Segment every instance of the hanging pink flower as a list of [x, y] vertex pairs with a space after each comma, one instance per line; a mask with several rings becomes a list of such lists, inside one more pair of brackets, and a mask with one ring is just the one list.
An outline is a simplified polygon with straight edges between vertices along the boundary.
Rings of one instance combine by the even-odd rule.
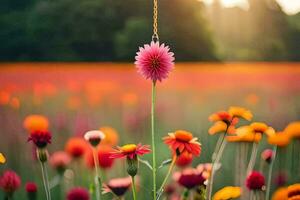
[[143, 77], [147, 79], [151, 79], [154, 83], [158, 80], [161, 81], [167, 78], [169, 73], [174, 67], [174, 60], [175, 60], [173, 52], [170, 52], [170, 48], [169, 47], [162, 44], [160, 46], [159, 42], [153, 42], [153, 41], [149, 44], [145, 44], [144, 47], [140, 47], [136, 57], [134, 58], [136, 59], [135, 64], [138, 71]]
[[0, 178], [0, 188], [6, 193], [10, 195], [11, 195], [19, 188], [21, 184], [21, 180], [20, 178], [14, 171], [10, 170], [6, 170]]

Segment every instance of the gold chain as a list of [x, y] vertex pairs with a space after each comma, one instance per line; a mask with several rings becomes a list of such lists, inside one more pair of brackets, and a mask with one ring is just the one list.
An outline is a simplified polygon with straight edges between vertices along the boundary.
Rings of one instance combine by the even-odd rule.
[[152, 40], [155, 41], [159, 41], [158, 30], [158, 0], [153, 0], [153, 31]]

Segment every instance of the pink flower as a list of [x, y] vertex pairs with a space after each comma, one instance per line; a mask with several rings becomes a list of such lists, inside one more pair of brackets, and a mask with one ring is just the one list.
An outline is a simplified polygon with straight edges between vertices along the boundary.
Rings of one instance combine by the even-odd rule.
[[58, 151], [54, 153], [53, 153], [50, 158], [50, 165], [55, 169], [60, 172], [63, 172], [67, 167], [71, 161], [71, 158], [68, 153], [67, 153], [63, 151]]
[[153, 42], [153, 41], [149, 44], [145, 44], [144, 47], [140, 47], [136, 57], [134, 58], [136, 59], [135, 64], [138, 71], [144, 78], [148, 79], [150, 78], [154, 83], [158, 80], [161, 81], [166, 78], [167, 78], [169, 73], [174, 67], [174, 53], [170, 52], [170, 48], [169, 47], [162, 44], [160, 46], [159, 42]]
[[262, 190], [265, 184], [265, 179], [263, 175], [259, 172], [253, 171], [247, 178], [246, 182], [246, 186], [247, 186], [249, 190]]
[[132, 159], [136, 158], [137, 155], [139, 155], [141, 156], [145, 154], [150, 153], [150, 147], [149, 145], [145, 145], [139, 144], [138, 145], [132, 144], [128, 144], [121, 147], [117, 147], [117, 149], [114, 149], [110, 154], [110, 158], [121, 158], [126, 157], [130, 159]]
[[203, 185], [206, 180], [206, 178], [203, 173], [204, 172], [193, 168], [187, 168], [180, 172], [175, 172], [173, 175], [174, 180], [182, 186], [188, 189], [191, 189], [197, 186], [202, 185]]
[[37, 185], [33, 182], [27, 182], [25, 186], [25, 189], [27, 193], [36, 193], [37, 191]]
[[21, 184], [21, 180], [19, 176], [13, 171], [12, 170], [8, 170], [3, 173], [3, 174], [0, 178], [0, 188], [5, 192], [9, 194], [13, 194], [20, 186]]
[[271, 149], [267, 149], [263, 151], [261, 155], [262, 159], [268, 163], [271, 163], [273, 156], [273, 151]]
[[103, 189], [104, 193], [108, 193], [109, 192], [114, 194], [119, 197], [125, 195], [125, 194], [131, 185], [132, 181], [131, 182], [131, 177], [127, 177], [123, 178], [119, 178], [111, 179], [106, 185], [105, 183]]
[[69, 191], [67, 195], [67, 200], [88, 200], [90, 199], [88, 191], [85, 188], [79, 187], [75, 188], [74, 188]]

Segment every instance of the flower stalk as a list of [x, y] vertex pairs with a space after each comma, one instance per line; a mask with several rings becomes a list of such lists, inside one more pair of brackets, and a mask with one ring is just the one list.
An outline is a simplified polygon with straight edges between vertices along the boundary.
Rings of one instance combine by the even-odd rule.
[[272, 177], [272, 173], [275, 161], [277, 150], [277, 146], [274, 146], [273, 151], [274, 154], [271, 162], [270, 168], [268, 174], [267, 188], [266, 191], [266, 198], [264, 199], [268, 200], [270, 197], [271, 181]]
[[40, 148], [38, 148], [37, 151], [37, 156], [40, 162], [41, 166], [42, 174], [43, 184], [45, 189], [46, 197], [47, 200], [51, 200], [51, 195], [49, 182], [48, 175], [45, 163], [46, 163], [47, 159], [47, 153], [46, 149]]
[[93, 149], [93, 155], [95, 167], [95, 174], [96, 172], [95, 181], [95, 185], [96, 195], [96, 199], [99, 200], [101, 199], [101, 193], [100, 189], [102, 188], [102, 183], [99, 172], [99, 161], [97, 153], [97, 150], [95, 146]]
[[156, 195], [157, 197], [156, 190], [156, 172], [157, 168], [156, 163], [156, 153], [155, 136], [155, 106], [156, 88], [156, 81], [153, 81], [152, 84], [152, 93], [151, 110], [151, 131], [152, 149], [152, 165], [153, 187], [153, 199], [156, 200]]
[[255, 163], [257, 155], [258, 148], [258, 144], [255, 142], [253, 142], [253, 145], [251, 154], [249, 163], [247, 168], [247, 172], [246, 176], [253, 170]]
[[133, 196], [133, 200], [136, 200], [136, 190], [135, 181], [135, 177], [133, 176], [131, 176], [132, 180], [132, 190]]

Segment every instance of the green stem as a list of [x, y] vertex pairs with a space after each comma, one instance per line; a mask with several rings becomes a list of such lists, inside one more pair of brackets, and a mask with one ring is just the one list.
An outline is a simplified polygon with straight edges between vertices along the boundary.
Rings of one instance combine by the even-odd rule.
[[187, 189], [185, 189], [184, 193], [182, 195], [181, 200], [187, 200], [189, 196], [189, 190]]
[[[216, 158], [213, 162], [212, 166], [212, 170], [208, 183], [207, 192], [208, 200], [211, 200], [212, 192], [213, 189], [214, 175], [216, 171], [216, 164], [218, 164], [219, 163], [221, 159], [225, 148], [227, 144], [227, 140], [225, 138], [223, 139], [217, 154], [216, 157]], [[226, 136], [227, 131], [226, 129], [224, 136], [225, 134]]]
[[258, 145], [256, 142], [253, 142], [253, 145], [251, 154], [249, 163], [247, 168], [247, 172], [246, 176], [248, 176], [253, 169], [254, 167], [257, 155]]
[[136, 200], [136, 191], [135, 180], [134, 176], [131, 176], [132, 180], [132, 190], [133, 196], [133, 200]]
[[225, 132], [223, 135], [222, 133], [219, 137], [215, 147], [214, 151], [212, 155], [212, 161], [213, 163], [216, 158], [217, 153], [220, 148], [221, 145], [225, 137]]
[[155, 139], [155, 130], [154, 132], [155, 126], [154, 116], [155, 112], [155, 98], [156, 94], [155, 87], [155, 82], [153, 82], [152, 85], [152, 93], [151, 110], [151, 129], [152, 147], [152, 165], [153, 171], [152, 169], [153, 181], [153, 200], [156, 200], [156, 156]]
[[159, 190], [158, 191], [158, 198], [156, 199], [159, 199], [161, 195], [161, 194], [163, 191], [166, 183], [175, 165], [177, 158], [176, 154], [175, 156], [174, 154], [172, 161], [172, 163], [171, 163], [167, 173]]
[[273, 153], [274, 155], [271, 162], [269, 171], [268, 176], [267, 188], [266, 193], [266, 200], [269, 200], [270, 196], [271, 182], [272, 177], [272, 173], [275, 161], [277, 149], [277, 146], [274, 146], [273, 149]]
[[93, 148], [93, 154], [95, 169], [96, 175], [95, 182], [96, 198], [98, 200], [102, 199], [101, 198], [101, 191], [100, 191], [102, 187], [102, 184], [101, 179], [99, 175], [99, 161], [97, 153], [97, 149], [95, 148]]
[[46, 169], [45, 162], [40, 162], [41, 164], [42, 175], [44, 187], [45, 188], [46, 198], [47, 200], [51, 200], [51, 196], [49, 184], [48, 178], [48, 174]]

